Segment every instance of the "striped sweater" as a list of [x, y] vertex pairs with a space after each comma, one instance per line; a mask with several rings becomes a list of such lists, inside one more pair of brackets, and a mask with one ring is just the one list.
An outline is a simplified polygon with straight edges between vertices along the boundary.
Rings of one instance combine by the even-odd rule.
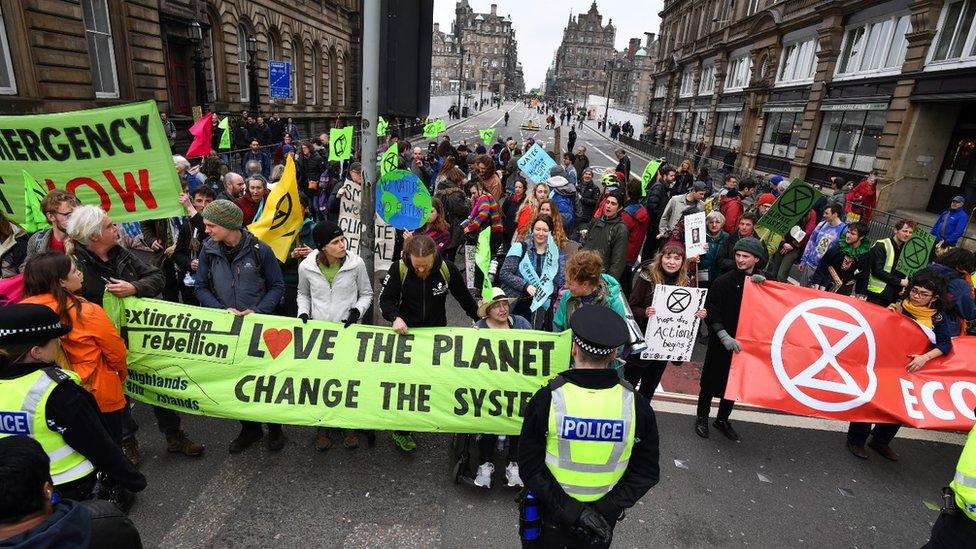
[[469, 215], [470, 222], [465, 228], [465, 233], [478, 233], [484, 227], [490, 223], [492, 233], [502, 233], [504, 229], [500, 212], [500, 208], [498, 202], [490, 195], [481, 195], [476, 200]]

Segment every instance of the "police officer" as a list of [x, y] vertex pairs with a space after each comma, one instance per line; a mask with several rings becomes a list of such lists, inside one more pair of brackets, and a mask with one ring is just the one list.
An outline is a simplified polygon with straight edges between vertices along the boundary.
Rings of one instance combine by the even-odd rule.
[[973, 548], [976, 544], [976, 426], [970, 432], [958, 462], [953, 480], [944, 492], [945, 506], [933, 527], [929, 542], [924, 548], [939, 549]]
[[[35, 304], [19, 304], [0, 307], [0, 438], [11, 436], [30, 436], [39, 442], [50, 459], [50, 474], [55, 490], [63, 498], [83, 500], [91, 497], [96, 482], [96, 470], [103, 471], [125, 489], [134, 492], [141, 491], [146, 485], [146, 478], [133, 467], [110, 436], [104, 424], [93, 396], [79, 385], [80, 379], [74, 372], [63, 370], [53, 364], [59, 348], [59, 337], [69, 332], [71, 328], [61, 324], [57, 315], [48, 307]], [[123, 501], [115, 501], [122, 507], [131, 502], [131, 494]]]
[[616, 349], [628, 341], [628, 332], [624, 320], [608, 307], [584, 304], [571, 318], [573, 368], [562, 372], [532, 397], [525, 410], [518, 460], [522, 478], [529, 493], [528, 499], [538, 502], [542, 528], [532, 530], [533, 536], [522, 535], [524, 545], [534, 547], [609, 547], [614, 526], [626, 509], [634, 505], [659, 479], [659, 451], [656, 421], [650, 403], [608, 366], [616, 355]]

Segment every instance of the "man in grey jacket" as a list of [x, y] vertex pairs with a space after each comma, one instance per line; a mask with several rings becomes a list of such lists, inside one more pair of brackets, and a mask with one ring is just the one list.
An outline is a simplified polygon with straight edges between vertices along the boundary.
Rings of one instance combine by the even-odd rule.
[[[283, 296], [285, 287], [280, 264], [270, 247], [242, 227], [243, 213], [237, 205], [227, 200], [216, 200], [206, 206], [202, 214], [206, 232], [211, 237], [203, 243], [195, 276], [195, 293], [202, 306], [227, 310], [236, 315], [243, 316], [253, 312], [271, 314]], [[242, 430], [229, 446], [229, 453], [240, 453], [264, 436], [260, 423], [241, 420]], [[280, 424], [268, 424], [267, 448], [272, 451], [282, 450], [284, 444], [284, 437]]]
[[701, 181], [696, 181], [688, 193], [672, 197], [666, 205], [661, 217], [659, 224], [659, 230], [658, 239], [672, 230], [681, 220], [684, 212], [691, 208], [697, 208], [698, 211], [704, 211], [704, 206], [705, 184]]

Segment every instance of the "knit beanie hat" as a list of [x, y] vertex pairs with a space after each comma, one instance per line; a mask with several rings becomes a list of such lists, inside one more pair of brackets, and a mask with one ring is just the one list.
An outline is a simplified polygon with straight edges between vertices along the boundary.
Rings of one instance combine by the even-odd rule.
[[559, 165], [555, 165], [550, 168], [550, 177], [560, 176], [561, 177], [567, 177], [567, 171], [563, 166]]
[[226, 229], [236, 230], [241, 228], [243, 224], [243, 211], [234, 203], [225, 199], [219, 199], [212, 202], [205, 207], [202, 213], [204, 220], [208, 221]]
[[317, 249], [321, 249], [337, 237], [345, 235], [342, 230], [336, 223], [329, 220], [323, 220], [316, 224], [312, 231], [312, 235], [314, 243]]
[[751, 254], [760, 260], [760, 263], [764, 263], [767, 259], [767, 253], [765, 245], [758, 239], [754, 237], [745, 237], [739, 239], [734, 246], [733, 251], [735, 252], [742, 251]]
[[757, 207], [765, 204], [773, 204], [777, 198], [771, 193], [765, 193], [759, 196], [757, 203]]

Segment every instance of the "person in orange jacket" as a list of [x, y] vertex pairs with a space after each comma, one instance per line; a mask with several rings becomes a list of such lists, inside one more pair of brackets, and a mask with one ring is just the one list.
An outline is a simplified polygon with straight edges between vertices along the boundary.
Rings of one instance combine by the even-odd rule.
[[46, 252], [33, 258], [27, 263], [24, 275], [25, 297], [21, 303], [32, 303], [47, 306], [60, 316], [62, 323], [72, 326], [72, 330], [60, 338], [67, 362], [64, 366], [80, 376], [82, 385], [93, 395], [113, 439], [121, 446], [123, 414], [127, 402], [121, 386], [127, 375], [126, 345], [103, 308], [73, 294], [82, 287], [82, 274], [67, 255], [56, 252]]

